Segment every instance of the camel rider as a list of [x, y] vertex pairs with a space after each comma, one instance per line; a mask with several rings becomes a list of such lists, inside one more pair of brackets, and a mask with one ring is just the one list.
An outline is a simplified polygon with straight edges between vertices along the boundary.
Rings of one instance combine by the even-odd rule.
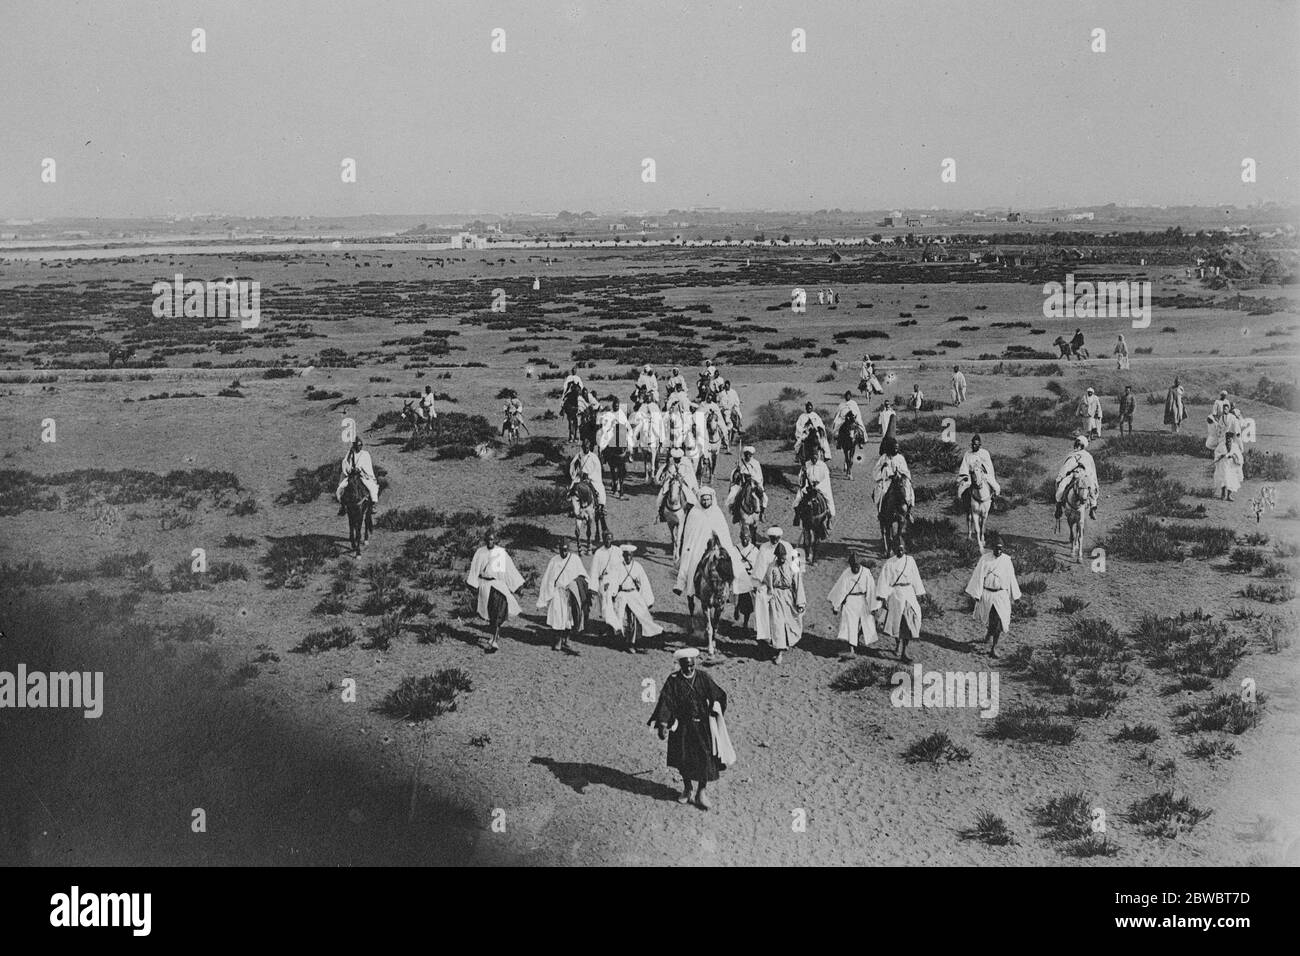
[[583, 388], [583, 381], [579, 375], [577, 366], [573, 366], [562, 384], [562, 392], [567, 392], [571, 384], [574, 385], [581, 391]]
[[1074, 448], [1067, 457], [1058, 471], [1055, 491], [1056, 513], [1057, 519], [1062, 515], [1064, 494], [1076, 473], [1081, 473], [1084, 480], [1086, 498], [1090, 511], [1090, 517], [1095, 518], [1099, 494], [1099, 486], [1093, 457], [1087, 450], [1089, 440], [1087, 436], [1082, 434], [1075, 437]]
[[669, 455], [669, 460], [660, 478], [660, 490], [656, 500], [656, 511], [659, 512], [662, 508], [670, 480], [680, 479], [686, 502], [692, 506], [698, 504], [697, 490], [698, 486], [695, 471], [685, 460], [685, 456], [680, 448], [673, 448]]
[[434, 397], [431, 386], [426, 385], [423, 393], [420, 398], [417, 408], [417, 413], [422, 420], [431, 421], [437, 418], [436, 411], [434, 407]]
[[813, 409], [813, 403], [810, 401], [805, 403], [805, 410], [798, 418], [795, 425], [795, 438], [796, 446], [801, 445], [810, 431], [817, 430], [820, 435], [820, 444], [824, 453], [829, 456], [829, 443], [827, 438], [825, 425], [822, 419]]
[[915, 505], [915, 495], [909, 467], [903, 455], [898, 451], [896, 439], [888, 437], [881, 442], [880, 449], [881, 453], [873, 469], [873, 479], [875, 484], [873, 497], [878, 513], [883, 503], [883, 500], [893, 478], [900, 474], [904, 479], [905, 506], [909, 516]]
[[677, 367], [672, 367], [670, 376], [666, 383], [666, 390], [670, 393], [678, 389], [684, 392], [687, 386], [685, 379], [681, 374]]
[[811, 488], [821, 492], [827, 503], [829, 519], [826, 526], [829, 532], [836, 513], [835, 504], [831, 487], [830, 472], [822, 453], [821, 449], [815, 449], [812, 458], [804, 463], [801, 475], [801, 485], [793, 503], [796, 510]]
[[606, 499], [600, 458], [589, 440], [584, 439], [582, 443], [582, 450], [570, 461], [569, 472], [572, 482], [569, 489], [572, 490], [583, 477], [589, 478], [595, 491], [598, 506], [603, 509], [606, 504]]
[[354, 441], [349, 452], [342, 461], [341, 476], [336, 491], [336, 499], [341, 503], [342, 494], [346, 487], [348, 479], [354, 472], [358, 474], [370, 497], [374, 511], [377, 511], [379, 488], [370, 452], [363, 449], [362, 439], [358, 436]]
[[851, 391], [845, 391], [843, 400], [837, 409], [831, 427], [831, 432], [838, 436], [844, 421], [850, 413], [854, 416], [855, 423], [862, 433], [862, 437], [865, 441], [865, 428], [861, 410], [857, 402], [853, 399]]
[[882, 410], [879, 414], [878, 419], [882, 440], [890, 435], [896, 413], [893, 408], [890, 400], [886, 399]]
[[982, 469], [993, 496], [1000, 495], [1000, 486], [996, 479], [992, 460], [987, 450], [983, 449], [981, 435], [972, 436], [970, 451], [964, 454], [957, 472], [957, 496], [959, 500], [971, 486], [973, 472], [977, 469]]
[[657, 377], [651, 364], [645, 365], [637, 379], [637, 388], [646, 390], [652, 401], [657, 404], [659, 400], [659, 385]]
[[764, 478], [761, 465], [755, 456], [755, 447], [747, 445], [742, 448], [742, 457], [733, 470], [731, 478], [731, 484], [726, 502], [727, 510], [733, 509], [744, 476], [749, 476], [758, 491], [760, 498], [760, 521], [768, 506], [768, 497], [765, 490]]

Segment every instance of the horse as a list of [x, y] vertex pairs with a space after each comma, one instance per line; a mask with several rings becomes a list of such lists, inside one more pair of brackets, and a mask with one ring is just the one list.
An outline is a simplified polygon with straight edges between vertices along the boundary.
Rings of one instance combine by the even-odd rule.
[[518, 439], [520, 435], [521, 429], [527, 430], [520, 416], [517, 412], [506, 411], [502, 427], [502, 432], [503, 436], [510, 444], [514, 444]]
[[[1084, 548], [1083, 540], [1089, 508], [1087, 490], [1081, 469], [1076, 469], [1072, 474], [1062, 497], [1062, 505], [1068, 524], [1071, 549], [1071, 555], [1077, 563], [1081, 562]], [[1060, 520], [1059, 515], [1056, 520], [1056, 532], [1060, 531]]]
[[583, 477], [572, 485], [567, 496], [570, 501], [575, 524], [575, 547], [579, 555], [583, 553], [581, 531], [584, 524], [586, 531], [586, 547], [588, 551], [592, 550], [593, 535], [598, 523], [598, 508], [596, 491], [589, 477]]
[[967, 517], [968, 541], [974, 533], [981, 551], [985, 546], [985, 528], [991, 505], [991, 488], [987, 480], [987, 474], [982, 466], [977, 466], [969, 471], [971, 482], [961, 497], [966, 507]]
[[580, 440], [589, 442], [592, 448], [596, 446], [599, 427], [598, 422], [598, 407], [592, 403], [577, 416], [577, 422], [578, 436]]
[[889, 485], [881, 499], [878, 514], [885, 555], [892, 554], [894, 542], [901, 540], [905, 526], [906, 504], [905, 476], [897, 473], [890, 477]]
[[409, 441], [414, 442], [421, 432], [429, 435], [433, 435], [434, 422], [432, 418], [423, 418], [419, 413], [413, 402], [407, 400], [403, 405], [400, 416], [405, 425], [411, 429]]
[[735, 446], [741, 444], [742, 430], [741, 412], [737, 406], [730, 409], [730, 416], [724, 416], [726, 429], [726, 438], [728, 446]]
[[1058, 349], [1059, 353], [1058, 357], [1067, 360], [1080, 359], [1080, 360], [1088, 358], [1088, 352], [1085, 347], [1075, 348], [1072, 343], [1061, 336], [1058, 336], [1053, 343]]
[[633, 408], [650, 403], [655, 400], [655, 396], [648, 386], [643, 384], [638, 384], [634, 388], [630, 398]]
[[795, 509], [795, 521], [802, 529], [802, 546], [808, 558], [809, 566], [815, 564], [817, 544], [826, 540], [830, 516], [828, 502], [820, 490], [810, 486]]
[[865, 443], [865, 433], [855, 414], [849, 410], [846, 414], [837, 434], [837, 447], [843, 452], [846, 477], [852, 477], [852, 468], [857, 452]]
[[354, 556], [359, 556], [363, 545], [367, 544], [373, 531], [373, 504], [368, 491], [358, 472], [354, 471], [348, 477], [341, 501], [346, 511], [349, 525], [349, 540]]
[[671, 474], [665, 479], [663, 499], [659, 511], [659, 519], [669, 525], [672, 543], [672, 553], [675, 561], [680, 558], [681, 536], [688, 502], [686, 497], [683, 479], [678, 474]]
[[760, 519], [762, 496], [752, 475], [746, 472], [742, 472], [737, 492], [731, 508], [733, 520], [737, 525], [749, 527], [752, 541], [757, 537], [757, 526]]
[[795, 461], [797, 465], [802, 466], [804, 462], [812, 459], [814, 449], [821, 447], [824, 451], [825, 433], [821, 428], [813, 427], [806, 432], [803, 438], [796, 446]]
[[578, 406], [579, 389], [576, 384], [572, 384], [564, 391], [561, 403], [561, 411], [568, 423], [568, 441], [578, 440], [579, 434]]
[[707, 656], [712, 657], [715, 653], [715, 639], [725, 605], [730, 601], [734, 572], [729, 554], [720, 544], [716, 535], [711, 538], [697, 566], [693, 580], [694, 596], [687, 598], [688, 610], [688, 620], [693, 624], [695, 613], [695, 600], [699, 600], [707, 637]]
[[716, 398], [718, 388], [716, 380], [710, 375], [708, 371], [702, 371], [698, 377], [697, 384], [697, 403], [713, 402]]
[[[706, 434], [700, 438], [701, 450], [700, 469], [699, 480], [706, 484], [712, 482], [723, 437], [722, 432], [723, 427], [721, 414], [715, 405], [710, 407], [706, 415]], [[707, 469], [704, 467], [707, 460]], [[707, 471], [707, 476], [703, 473]]]

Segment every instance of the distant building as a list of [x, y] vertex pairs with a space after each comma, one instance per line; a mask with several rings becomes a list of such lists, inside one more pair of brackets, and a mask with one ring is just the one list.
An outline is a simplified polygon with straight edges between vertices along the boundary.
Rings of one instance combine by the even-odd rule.
[[466, 232], [453, 233], [450, 239], [450, 247], [454, 249], [459, 249], [482, 250], [487, 249], [488, 243], [486, 237], [481, 237], [474, 233]]
[[1083, 212], [1071, 213], [1066, 216], [1066, 221], [1091, 221], [1095, 220], [1095, 213], [1090, 211], [1091, 212]]
[[1006, 221], [1009, 222], [1021, 222], [1021, 213], [1017, 212], [1012, 212], [1007, 214]]

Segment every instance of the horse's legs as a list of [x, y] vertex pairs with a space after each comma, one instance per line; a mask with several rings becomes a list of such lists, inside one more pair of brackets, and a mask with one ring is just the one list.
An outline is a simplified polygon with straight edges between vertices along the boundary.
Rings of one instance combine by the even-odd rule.
[[688, 634], [693, 634], [694, 626], [694, 598], [689, 596], [687, 597], [688, 613], [687, 628]]

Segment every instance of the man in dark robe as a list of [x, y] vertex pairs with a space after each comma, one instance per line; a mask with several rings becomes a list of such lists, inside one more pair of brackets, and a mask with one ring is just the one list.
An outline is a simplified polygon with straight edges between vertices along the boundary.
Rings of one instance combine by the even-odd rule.
[[706, 783], [719, 779], [720, 763], [715, 753], [709, 718], [716, 703], [723, 714], [727, 708], [727, 695], [707, 674], [696, 668], [697, 648], [685, 648], [674, 653], [680, 670], [667, 678], [648, 724], [653, 724], [661, 740], [668, 739], [667, 765], [678, 770], [683, 776], [683, 791], [677, 801], [682, 804], [691, 803], [692, 780], [699, 784], [693, 802], [706, 811], [710, 805], [705, 796]]

